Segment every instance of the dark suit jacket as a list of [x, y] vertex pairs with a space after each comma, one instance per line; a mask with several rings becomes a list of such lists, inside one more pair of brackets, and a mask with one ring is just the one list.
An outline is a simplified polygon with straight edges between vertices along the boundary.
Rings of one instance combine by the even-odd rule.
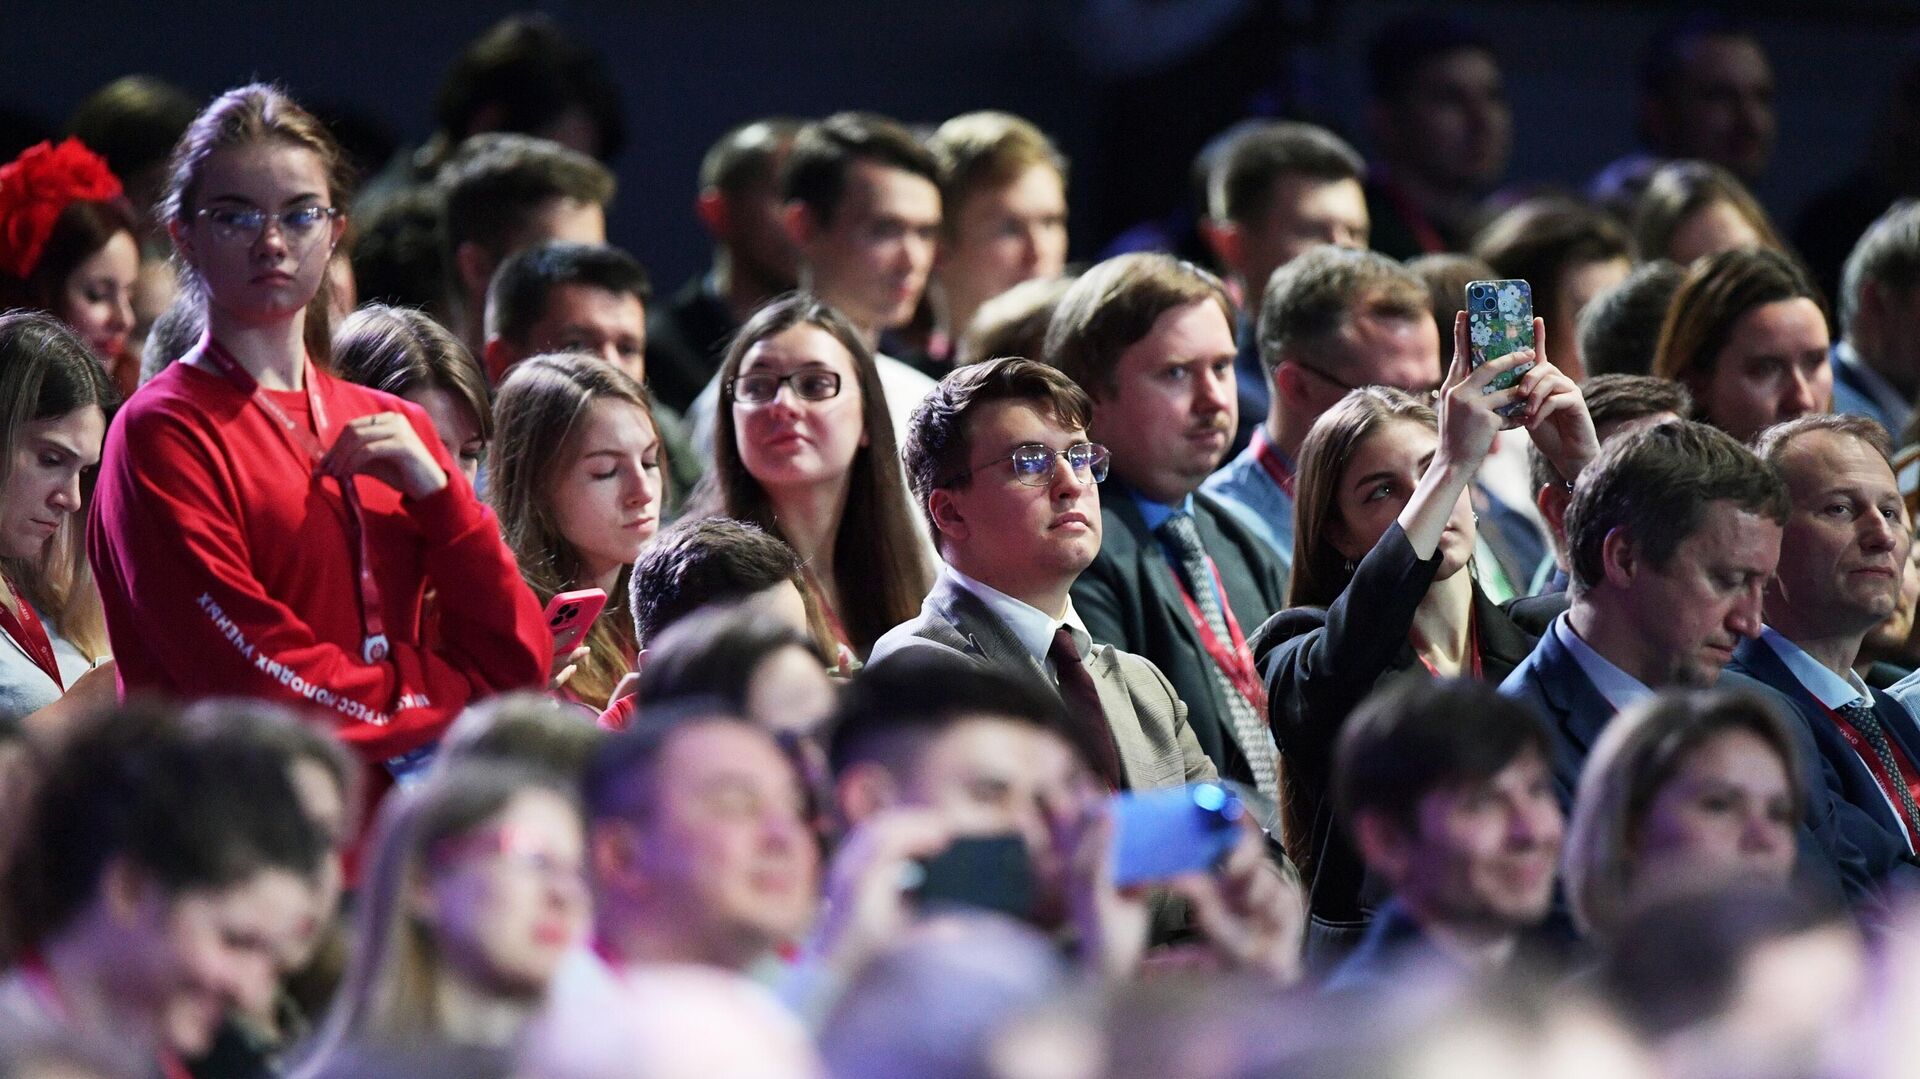
[[[1894, 878], [1906, 882], [1920, 879], [1910, 857], [1902, 828], [1871, 773], [1840, 732], [1825, 706], [1807, 690], [1766, 642], [1754, 638], [1739, 646], [1727, 671], [1743, 674], [1779, 693], [1791, 706], [1790, 716], [1804, 726], [1815, 753], [1803, 764], [1810, 786], [1824, 782], [1836, 804], [1836, 819], [1842, 831], [1861, 857], [1860, 875], [1877, 882]], [[1879, 692], [1872, 693], [1873, 707], [1889, 737], [1913, 760], [1920, 761], [1920, 734], [1911, 715], [1899, 704]]]
[[[1238, 741], [1223, 693], [1212, 673], [1212, 661], [1195, 632], [1171, 564], [1124, 486], [1111, 478], [1102, 489], [1103, 540], [1100, 554], [1072, 587], [1073, 602], [1094, 640], [1146, 659], [1166, 675], [1179, 699], [1187, 703], [1189, 723], [1201, 747], [1225, 778], [1252, 785], [1253, 774]], [[1285, 586], [1269, 548], [1208, 495], [1194, 493], [1194, 514], [1201, 541], [1216, 565], [1231, 608], [1243, 630], [1250, 632], [1283, 605]]]
[[[1615, 713], [1612, 706], [1554, 633], [1545, 633], [1532, 654], [1501, 684], [1501, 693], [1528, 702], [1547, 724], [1554, 784], [1562, 806], [1570, 812], [1581, 775], [1594, 744]], [[1819, 778], [1821, 767], [1809, 733], [1796, 724], [1803, 772], [1811, 776], [1807, 811], [1797, 831], [1797, 874], [1805, 888], [1828, 897], [1863, 896], [1872, 892], [1871, 879], [1859, 852], [1842, 832], [1834, 799]], [[1721, 673], [1716, 689], [1752, 693], [1789, 713], [1790, 705], [1775, 691], [1739, 673]]]
[[[1187, 722], [1187, 710], [1161, 672], [1144, 659], [1096, 642], [1086, 664], [1097, 685], [1129, 788], [1163, 787], [1216, 778], [1216, 769], [1202, 752]], [[872, 649], [870, 663], [911, 647], [933, 649], [991, 666], [1005, 674], [1034, 679], [1054, 694], [1058, 687], [1003, 621], [975, 596], [942, 573], [924, 601], [920, 615], [884, 634]]]
[[725, 303], [705, 289], [705, 274], [693, 277], [663, 305], [651, 308], [647, 329], [646, 365], [647, 381], [656, 398], [682, 416], [717, 371], [729, 340], [738, 327]]
[[[1440, 559], [1419, 560], [1396, 523], [1359, 564], [1348, 587], [1330, 608], [1299, 607], [1280, 612], [1258, 630], [1253, 642], [1269, 691], [1269, 718], [1282, 753], [1289, 821], [1306, 832], [1304, 847], [1311, 852], [1309, 963], [1323, 968], [1353, 948], [1381, 897], [1368, 883], [1360, 858], [1336, 820], [1331, 795], [1334, 748], [1348, 715], [1377, 688], [1403, 680], [1432, 677], [1407, 640], [1416, 609], [1431, 585]], [[1515, 625], [1502, 607], [1474, 591], [1474, 628], [1484, 676], [1491, 683], [1503, 678], [1533, 649], [1533, 638]]]

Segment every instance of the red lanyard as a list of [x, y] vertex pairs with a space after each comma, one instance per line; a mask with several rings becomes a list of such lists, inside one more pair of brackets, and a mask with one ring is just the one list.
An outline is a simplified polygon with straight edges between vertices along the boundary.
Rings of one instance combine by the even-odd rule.
[[21, 592], [8, 579], [6, 583], [19, 609], [18, 615], [0, 603], [0, 629], [16, 642], [35, 665], [51, 678], [64, 693], [65, 687], [49, 636], [36, 613]]
[[[1883, 731], [1900, 774], [1889, 777], [1886, 773], [1878, 755], [1871, 745], [1841, 714], [1823, 704], [1825, 710], [1842, 736], [1863, 762], [1882, 789], [1884, 796], [1892, 803], [1895, 817], [1901, 821], [1903, 833], [1908, 829], [1909, 825], [1900, 809], [1900, 800], [1897, 789], [1893, 784], [1904, 783], [1920, 798], [1920, 791], [1916, 791], [1914, 782], [1908, 778], [1909, 770], [1916, 767], [1889, 733]], [[1920, 836], [1908, 836], [1909, 850], [1920, 846]]]
[[1447, 248], [1445, 241], [1429, 217], [1416, 206], [1408, 194], [1389, 176], [1381, 180], [1379, 188], [1409, 228], [1422, 252], [1428, 254], [1445, 252]]
[[[274, 400], [223, 346], [209, 337], [201, 354], [224, 377], [244, 394], [281, 429], [297, 452], [304, 452], [312, 462], [315, 479], [327, 474], [321, 468], [328, 431], [327, 413], [317, 383], [317, 371], [309, 362], [306, 366], [305, 389], [313, 420], [313, 432], [297, 422]], [[391, 646], [385, 633], [380, 595], [373, 571], [371, 546], [357, 489], [351, 476], [335, 477], [345, 509], [358, 586], [363, 633], [362, 660], [370, 665], [386, 658]]]
[[1206, 560], [1232, 646], [1220, 641], [1181, 579], [1180, 574], [1169, 569], [1188, 613], [1194, 629], [1207, 653], [1262, 718], [1266, 715], [1266, 695], [1265, 688], [1237, 621], [1226, 598], [1226, 593], [1213, 560], [1207, 555]]
[[[1467, 671], [1474, 680], [1484, 680], [1480, 647], [1478, 642], [1474, 616], [1470, 611], [1467, 638]], [[1443, 677], [1437, 668], [1416, 650], [1416, 657], [1434, 678]]]
[[1257, 428], [1252, 437], [1252, 443], [1254, 458], [1279, 488], [1290, 498], [1295, 496], [1296, 469], [1292, 461], [1270, 441], [1263, 428]]

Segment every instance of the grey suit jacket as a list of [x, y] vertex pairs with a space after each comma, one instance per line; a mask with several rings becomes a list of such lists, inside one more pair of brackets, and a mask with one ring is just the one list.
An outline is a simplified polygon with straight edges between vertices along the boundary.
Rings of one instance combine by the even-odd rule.
[[[1187, 721], [1187, 709], [1163, 674], [1147, 659], [1095, 642], [1087, 659], [1087, 669], [1096, 682], [1122, 765], [1126, 785], [1133, 789], [1165, 787], [1218, 778], [1215, 767], [1202, 751]], [[978, 599], [944, 574], [937, 579], [918, 616], [884, 634], [871, 649], [870, 663], [907, 648], [937, 649], [1018, 677], [1035, 678], [1051, 692], [1059, 693], [1054, 681], [1003, 621]]]

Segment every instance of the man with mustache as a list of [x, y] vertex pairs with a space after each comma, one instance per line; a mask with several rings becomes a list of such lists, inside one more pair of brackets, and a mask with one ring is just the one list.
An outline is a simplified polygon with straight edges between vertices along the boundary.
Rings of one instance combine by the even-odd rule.
[[1853, 669], [1864, 637], [1891, 613], [1897, 601], [1911, 536], [1907, 514], [1889, 460], [1889, 441], [1884, 429], [1868, 417], [1839, 414], [1802, 417], [1767, 428], [1757, 440], [1757, 453], [1781, 472], [1792, 498], [1777, 572], [1764, 597], [1765, 627], [1736, 650], [1730, 670], [1743, 673], [1785, 694], [1810, 732], [1835, 781], [1834, 795], [1862, 812], [1846, 818], [1859, 826], [1851, 838], [1878, 866], [1891, 867], [1911, 858], [1920, 834], [1920, 773], [1920, 729], [1896, 699], [1868, 688]]
[[1059, 301], [1047, 334], [1046, 358], [1084, 389], [1093, 402], [1088, 437], [1111, 448], [1111, 474], [1101, 501], [1102, 541], [1098, 556], [1073, 584], [1072, 600], [1093, 639], [1145, 658], [1164, 672], [1185, 705], [1193, 734], [1223, 776], [1257, 788], [1267, 824], [1277, 797], [1278, 756], [1265, 719], [1264, 687], [1244, 637], [1284, 604], [1285, 583], [1272, 548], [1199, 487], [1227, 453], [1237, 420], [1233, 307], [1219, 279], [1191, 264], [1159, 253], [1111, 258], [1086, 272]]

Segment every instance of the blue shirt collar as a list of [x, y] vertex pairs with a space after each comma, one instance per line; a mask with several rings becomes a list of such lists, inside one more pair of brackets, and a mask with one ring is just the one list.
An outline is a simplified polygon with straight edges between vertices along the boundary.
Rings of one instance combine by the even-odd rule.
[[1831, 711], [1864, 698], [1871, 707], [1871, 698], [1863, 685], [1857, 684], [1859, 677], [1841, 678], [1772, 628], [1763, 626], [1760, 639], [1774, 652], [1801, 686]]
[[1193, 499], [1191, 494], [1184, 497], [1180, 503], [1171, 505], [1153, 500], [1130, 487], [1126, 489], [1127, 495], [1133, 500], [1142, 515], [1149, 530], [1155, 532], [1173, 516], [1182, 513], [1193, 516]]
[[1551, 630], [1602, 695], [1616, 712], [1653, 696], [1653, 690], [1599, 654], [1571, 628], [1569, 613], [1561, 613], [1552, 624]]

